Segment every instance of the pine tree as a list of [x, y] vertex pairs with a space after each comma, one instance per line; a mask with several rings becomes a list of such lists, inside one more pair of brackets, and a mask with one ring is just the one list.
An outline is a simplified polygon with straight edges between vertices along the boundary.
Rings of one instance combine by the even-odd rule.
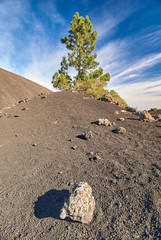
[[80, 17], [78, 11], [73, 17], [73, 19], [71, 23], [71, 29], [67, 32], [69, 32], [69, 38], [65, 37], [61, 39], [61, 42], [66, 44], [67, 49], [71, 50], [72, 52], [73, 53], [68, 53], [69, 66], [74, 67], [78, 72], [78, 74], [76, 78], [78, 80], [84, 80], [87, 73], [87, 69], [88, 70], [96, 68], [99, 63], [95, 60], [97, 56], [97, 54], [96, 53], [92, 54], [92, 53], [96, 47], [95, 42], [97, 38], [97, 33], [96, 31], [92, 31], [93, 27], [91, 21], [90, 21], [88, 16], [85, 17], [87, 18]]
[[52, 76], [53, 80], [52, 82], [54, 87], [59, 88], [61, 90], [68, 90], [70, 89], [72, 85], [71, 82], [71, 78], [68, 74], [68, 62], [67, 64], [66, 56], [63, 56], [62, 61], [60, 64], [61, 65], [61, 69]]

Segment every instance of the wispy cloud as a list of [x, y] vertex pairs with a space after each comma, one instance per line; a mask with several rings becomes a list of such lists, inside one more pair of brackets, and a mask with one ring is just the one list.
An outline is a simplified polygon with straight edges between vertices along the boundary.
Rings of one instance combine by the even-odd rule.
[[8, 67], [8, 69], [13, 68], [14, 68], [14, 64], [11, 60], [11, 56], [15, 54], [16, 48], [16, 44], [18, 41], [18, 37], [16, 40], [15, 34], [19, 31], [21, 31], [23, 25], [24, 19], [27, 13], [26, 8], [27, 6], [26, 1], [22, 3], [22, 1], [18, 0], [14, 0], [14, 8], [13, 5], [13, 1], [11, 0], [7, 0], [5, 1], [1, 1], [0, 4], [0, 37], [0, 54], [1, 58], [0, 59], [0, 63], [1, 67]]
[[[129, 105], [136, 107], [138, 106], [142, 109], [153, 107], [157, 107], [159, 108], [161, 100], [161, 81], [160, 76], [158, 79], [159, 72], [155, 75], [155, 69], [161, 62], [161, 52], [155, 51], [154, 47], [150, 53], [149, 47], [151, 40], [154, 44], [155, 42], [154, 46], [159, 45], [161, 36], [161, 32], [158, 26], [154, 26], [150, 28], [137, 33], [133, 36], [115, 40], [109, 42], [102, 47], [98, 51], [98, 59], [105, 72], [109, 72], [111, 76], [111, 80], [108, 86], [108, 89], [114, 89], [127, 101]], [[153, 77], [148, 73], [152, 71], [154, 72]]]
[[62, 59], [62, 57], [65, 53], [64, 48], [60, 45], [57, 46], [57, 50], [52, 49], [52, 47], [47, 45], [47, 43], [43, 43], [42, 46], [40, 44], [37, 48], [34, 43], [30, 46], [28, 50], [31, 52], [32, 56], [31, 61], [23, 70], [23, 75], [27, 78], [31, 79], [40, 84], [43, 85], [48, 88], [53, 90], [52, 84], [51, 83], [52, 77], [56, 71], [60, 68], [60, 63]]
[[124, 84], [119, 85], [115, 87], [115, 90], [118, 91], [121, 96], [127, 101], [129, 105], [134, 107], [138, 107], [139, 110], [149, 109], [153, 107], [155, 107], [160, 108], [161, 98], [161, 78], [159, 79], [149, 79], [149, 81], [139, 82]]
[[[4, 23], [0, 25], [0, 57], [0, 66], [3, 68], [13, 72], [19, 74], [51, 89], [52, 87], [51, 80], [54, 73], [59, 67], [62, 57], [66, 52], [65, 47], [60, 44], [55, 43], [55, 45], [53, 48], [53, 41], [51, 41], [46, 30], [45, 25], [42, 20], [37, 17], [31, 8], [32, 8], [28, 1], [24, 0], [15, 0], [13, 5], [13, 0], [6, 0], [1, 2], [0, 3], [0, 22]], [[52, 2], [49, 2], [49, 5], [42, 3], [45, 5], [38, 5], [38, 8], [43, 9], [53, 23], [57, 23], [64, 24], [64, 20], [58, 12]], [[28, 28], [28, 31], [25, 29]]]
[[[97, 9], [97, 13], [99, 11], [101, 11], [101, 17], [96, 17], [96, 21], [94, 21], [94, 29], [97, 30], [98, 34], [98, 41], [105, 37], [108, 33], [108, 37], [109, 36], [114, 33], [118, 24], [119, 24], [127, 18], [133, 13], [141, 8], [141, 5], [136, 1], [131, 2], [127, 0], [124, 0], [123, 4], [122, 1], [118, 0], [115, 0], [115, 3], [112, 2], [114, 1], [108, 1], [99, 9]], [[97, 16], [96, 13], [93, 13], [93, 15]]]
[[65, 24], [65, 20], [63, 16], [58, 12], [56, 8], [55, 3], [54, 1], [46, 0], [45, 2], [41, 2], [39, 5], [39, 7], [40, 11], [46, 15], [46, 16], [50, 18], [51, 22], [53, 22], [53, 24], [63, 24], [63, 25]]
[[[128, 74], [133, 74], [131, 73], [135, 74], [137, 72], [145, 70], [145, 69], [150, 67], [150, 68], [156, 64], [160, 63], [161, 61], [161, 53], [157, 53], [155, 54], [151, 54], [151, 55], [141, 59], [142, 60], [139, 60], [133, 64], [125, 70], [114, 76], [113, 79], [115, 81], [119, 81], [120, 77], [121, 77], [125, 76], [127, 80], [128, 77]], [[130, 77], [131, 79], [131, 75], [129, 75]]]

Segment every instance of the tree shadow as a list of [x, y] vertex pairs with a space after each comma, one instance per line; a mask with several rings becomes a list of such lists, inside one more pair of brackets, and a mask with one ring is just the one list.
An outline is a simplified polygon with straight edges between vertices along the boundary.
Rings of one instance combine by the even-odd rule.
[[64, 202], [69, 196], [69, 191], [67, 190], [58, 190], [54, 189], [47, 192], [42, 196], [38, 197], [38, 200], [35, 202], [34, 211], [35, 216], [40, 219], [50, 217], [61, 220], [60, 219], [60, 212], [64, 204]]

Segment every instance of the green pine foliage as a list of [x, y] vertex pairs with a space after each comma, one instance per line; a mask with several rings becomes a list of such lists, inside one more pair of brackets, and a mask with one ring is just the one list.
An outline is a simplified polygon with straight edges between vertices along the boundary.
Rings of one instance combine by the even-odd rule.
[[[61, 40], [62, 43], [66, 45], [66, 48], [71, 51], [68, 54], [68, 59], [64, 56], [61, 63], [61, 69], [54, 74], [52, 83], [54, 87], [58, 88], [61, 90], [73, 90], [92, 96], [97, 99], [101, 98], [104, 94], [109, 94], [109, 91], [104, 89], [107, 85], [108, 81], [110, 81], [110, 74], [108, 73], [103, 74], [103, 68], [95, 69], [100, 64], [96, 60], [98, 54], [93, 53], [96, 47], [95, 43], [97, 38], [97, 32], [93, 30], [93, 26], [87, 15], [84, 19], [81, 15], [80, 17], [78, 12], [76, 12], [71, 23], [71, 29], [67, 32], [69, 33], [68, 37], [63, 37]], [[111, 89], [110, 94], [117, 102], [120, 102], [123, 106], [127, 106], [126, 102], [118, 95], [118, 93]], [[71, 77], [68, 74], [68, 67], [73, 67], [77, 70], [77, 74], [72, 81]]]
[[67, 90], [71, 89], [72, 85], [71, 81], [71, 77], [68, 74], [68, 62], [67, 64], [66, 56], [63, 56], [62, 61], [60, 64], [61, 65], [61, 69], [53, 75], [53, 79], [52, 84], [53, 82], [53, 87], [58, 88], [61, 90]]
[[69, 33], [68, 39], [67, 37], [62, 38], [61, 41], [62, 43], [66, 44], [67, 49], [71, 50], [72, 52], [68, 54], [69, 66], [74, 68], [78, 71], [78, 75], [76, 77], [77, 80], [83, 80], [87, 74], [87, 70], [93, 69], [99, 65], [99, 63], [95, 60], [97, 56], [97, 54], [96, 53], [92, 54], [95, 48], [96, 47], [95, 42], [97, 38], [97, 33], [96, 31], [92, 31], [93, 27], [91, 21], [90, 21], [88, 16], [85, 17], [87, 18], [80, 17], [78, 12], [76, 12], [71, 23], [71, 29], [68, 31]]
[[75, 86], [76, 91], [92, 96], [95, 98], [99, 99], [101, 97], [105, 94], [107, 94], [109, 93], [108, 90], [106, 90], [103, 88], [107, 86], [107, 81], [111, 80], [110, 79], [110, 77], [109, 73], [107, 73], [103, 75], [103, 70], [104, 69], [100, 68], [99, 69], [92, 71], [87, 75], [86, 74], [86, 78], [82, 80], [76, 81]]

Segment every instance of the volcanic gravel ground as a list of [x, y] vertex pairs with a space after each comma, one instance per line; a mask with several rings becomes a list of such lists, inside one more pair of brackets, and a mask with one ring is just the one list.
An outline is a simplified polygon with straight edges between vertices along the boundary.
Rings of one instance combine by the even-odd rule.
[[[21, 103], [9, 109], [2, 110], [0, 114], [0, 229], [0, 239], [4, 240], [21, 239], [50, 239], [54, 240], [73, 239], [96, 239], [100, 240], [115, 239], [119, 240], [142, 239], [161, 239], [161, 226], [160, 222], [161, 214], [161, 122], [142, 123], [137, 116], [129, 112], [122, 113], [120, 108], [116, 105], [96, 100], [80, 94], [68, 92], [56, 92], [43, 97], [39, 96], [35, 99]], [[59, 215], [65, 199], [72, 190], [73, 186], [80, 182], [87, 182], [92, 188], [96, 204], [93, 220], [89, 225], [74, 222], [69, 219], [61, 220]], [[100, 126], [95, 123], [99, 118], [106, 118], [116, 125], [108, 126]], [[119, 126], [126, 128], [126, 134], [117, 134], [112, 131]], [[81, 134], [92, 131], [92, 136], [89, 140], [81, 139]], [[126, 121], [117, 121], [121, 117]], [[119, 111], [118, 115], [114, 114], [115, 110]], [[98, 158], [92, 158], [97, 154]]]

